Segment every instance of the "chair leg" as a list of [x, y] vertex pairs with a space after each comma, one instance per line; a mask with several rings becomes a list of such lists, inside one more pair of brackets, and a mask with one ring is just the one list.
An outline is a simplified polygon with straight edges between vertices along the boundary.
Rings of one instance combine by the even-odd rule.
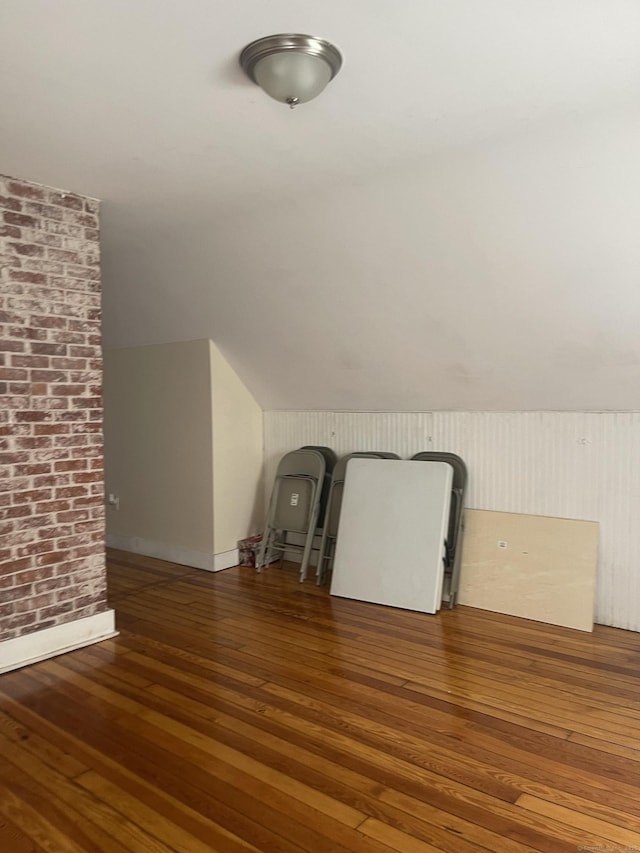
[[300, 570], [300, 582], [302, 583], [307, 577], [307, 570], [310, 558], [315, 531], [312, 529], [307, 532]]
[[323, 583], [324, 567], [325, 554], [328, 542], [328, 536], [326, 523], [327, 519], [325, 514], [325, 525], [323, 529], [321, 539], [318, 556], [318, 561], [316, 569], [316, 582], [319, 587]]
[[316, 532], [316, 528], [319, 512], [319, 500], [320, 494], [318, 490], [314, 497], [314, 504], [310, 516], [303, 554], [300, 572], [300, 583], [307, 579], [307, 570], [310, 559], [314, 539]]
[[268, 551], [268, 543], [272, 532], [271, 528], [267, 527], [264, 532], [263, 536], [257, 556], [256, 563], [256, 569], [259, 574], [266, 563], [266, 559]]

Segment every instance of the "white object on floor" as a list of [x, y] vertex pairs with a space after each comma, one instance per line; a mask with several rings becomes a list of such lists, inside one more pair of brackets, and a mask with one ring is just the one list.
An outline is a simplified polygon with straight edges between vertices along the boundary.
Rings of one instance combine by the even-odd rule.
[[443, 561], [451, 498], [453, 469], [446, 463], [434, 462], [353, 458], [348, 463], [341, 510], [331, 588], [333, 595], [434, 614], [441, 606], [444, 568]]

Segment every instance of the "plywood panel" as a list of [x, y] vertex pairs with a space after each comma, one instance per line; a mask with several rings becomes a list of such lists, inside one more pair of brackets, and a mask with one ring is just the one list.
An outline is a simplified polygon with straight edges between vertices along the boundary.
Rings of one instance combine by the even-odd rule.
[[359, 600], [430, 613], [435, 613], [440, 607], [442, 599], [444, 544], [448, 522], [452, 477], [452, 468], [444, 463], [354, 458], [348, 461], [330, 594]]
[[593, 628], [594, 601], [599, 528], [598, 522], [479, 510], [466, 510], [458, 603], [497, 612], [587, 631]]

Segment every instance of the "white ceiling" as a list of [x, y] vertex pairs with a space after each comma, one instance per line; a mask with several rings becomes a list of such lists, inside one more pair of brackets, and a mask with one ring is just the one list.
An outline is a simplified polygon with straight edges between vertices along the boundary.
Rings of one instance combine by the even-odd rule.
[[[117, 347], [207, 337], [214, 339], [265, 408], [413, 410], [444, 409], [640, 409], [640, 1], [631, 0], [291, 0], [3, 0], [0, 4], [0, 171], [103, 198], [105, 345]], [[236, 62], [241, 47], [259, 36], [285, 31], [306, 32], [332, 40], [344, 53], [344, 69], [317, 100], [291, 111], [271, 100], [244, 77]]]

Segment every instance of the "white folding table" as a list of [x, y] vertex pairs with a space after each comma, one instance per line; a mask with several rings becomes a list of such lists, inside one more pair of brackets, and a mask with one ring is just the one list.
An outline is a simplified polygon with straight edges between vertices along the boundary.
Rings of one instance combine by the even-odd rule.
[[434, 614], [441, 607], [444, 569], [445, 542], [450, 508], [453, 470], [447, 463], [435, 462], [354, 458], [348, 461], [337, 539], [331, 588], [332, 595]]

